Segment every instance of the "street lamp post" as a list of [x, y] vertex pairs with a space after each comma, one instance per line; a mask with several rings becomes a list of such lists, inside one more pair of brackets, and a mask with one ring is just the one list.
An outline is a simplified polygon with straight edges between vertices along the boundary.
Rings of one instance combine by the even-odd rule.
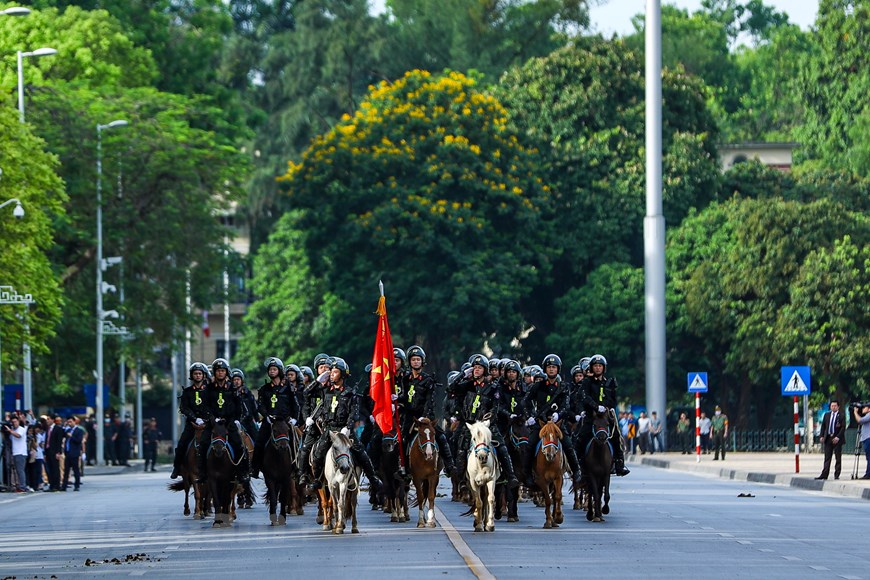
[[23, 124], [25, 120], [24, 113], [24, 95], [23, 72], [23, 58], [33, 56], [37, 57], [57, 54], [57, 50], [52, 48], [40, 48], [32, 52], [17, 51], [17, 58], [18, 90], [18, 105], [20, 120]]
[[103, 129], [119, 127], [128, 125], [127, 120], [116, 120], [104, 125], [97, 124], [97, 159], [96, 163], [97, 173], [96, 185], [97, 205], [96, 209], [97, 233], [96, 282], [96, 320], [97, 342], [96, 372], [97, 376], [95, 412], [96, 416], [97, 452], [97, 463], [102, 464], [104, 457], [104, 439], [103, 370], [103, 334], [126, 334], [126, 329], [119, 329], [110, 321], [104, 320], [108, 317], [117, 317], [117, 312], [111, 311], [107, 312], [103, 310], [103, 293], [108, 289], [103, 286], [102, 271], [110, 265], [119, 264], [122, 258], [115, 258], [103, 259], [102, 238], [102, 198], [101, 194], [102, 182], [101, 136]]

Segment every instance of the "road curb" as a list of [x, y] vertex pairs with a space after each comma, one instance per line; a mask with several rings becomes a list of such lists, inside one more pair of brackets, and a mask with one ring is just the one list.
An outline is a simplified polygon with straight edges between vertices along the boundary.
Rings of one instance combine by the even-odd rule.
[[667, 469], [692, 473], [701, 473], [713, 475], [722, 479], [786, 486], [809, 491], [819, 491], [859, 499], [870, 500], [870, 488], [855, 485], [846, 480], [841, 481], [837, 480], [829, 481], [789, 474], [781, 474], [753, 471], [699, 464], [688, 464], [673, 462], [665, 459], [630, 456], [626, 459], [630, 463], [636, 463], [662, 469]]

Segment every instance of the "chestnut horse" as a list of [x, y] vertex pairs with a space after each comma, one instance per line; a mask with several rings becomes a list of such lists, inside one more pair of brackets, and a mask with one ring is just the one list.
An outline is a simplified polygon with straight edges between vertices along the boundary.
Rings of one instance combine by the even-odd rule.
[[[416, 501], [418, 509], [418, 528], [428, 527], [435, 528], [435, 517], [434, 512], [436, 491], [442, 466], [440, 460], [439, 450], [435, 438], [436, 431], [434, 425], [430, 419], [424, 418], [413, 422], [417, 432], [411, 442], [409, 450], [409, 467], [412, 480], [416, 490]], [[427, 516], [424, 520], [424, 509], [427, 502], [429, 507]]]
[[545, 505], [545, 529], [557, 527], [563, 522], [562, 504], [563, 464], [561, 420], [555, 424], [552, 420], [546, 423], [539, 421], [541, 426], [539, 447], [536, 451], [534, 468], [536, 484], [543, 493]]
[[172, 491], [184, 491], [184, 516], [190, 515], [189, 498], [191, 488], [193, 488], [194, 498], [194, 519], [201, 520], [210, 513], [210, 500], [207, 486], [203, 484], [194, 483], [198, 476], [198, 454], [201, 443], [204, 426], [196, 426], [195, 437], [186, 450], [185, 457], [180, 470], [181, 479], [168, 485], [168, 489]]

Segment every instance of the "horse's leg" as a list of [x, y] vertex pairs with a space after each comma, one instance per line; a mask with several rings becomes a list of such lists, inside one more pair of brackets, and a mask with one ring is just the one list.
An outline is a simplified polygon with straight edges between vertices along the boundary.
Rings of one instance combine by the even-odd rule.
[[424, 515], [425, 503], [425, 495], [424, 497], [426, 483], [424, 480], [415, 475], [413, 479], [413, 483], [415, 487], [418, 505], [418, 517], [417, 528], [422, 528], [426, 526]]
[[609, 505], [610, 493], [609, 489], [610, 479], [610, 475], [606, 474], [604, 481], [603, 492], [603, 504], [601, 509], [601, 513], [605, 515], [609, 514]]
[[427, 521], [426, 526], [433, 529], [436, 525], [434, 507], [435, 509], [435, 502], [438, 480], [439, 479], [436, 472], [428, 481], [427, 490], [428, 501], [429, 507], [427, 515]]
[[558, 527], [564, 520], [562, 509], [562, 491], [563, 479], [560, 473], [554, 483], [554, 527]]
[[288, 478], [283, 478], [282, 476], [279, 495], [280, 507], [281, 505], [280, 515], [278, 519], [278, 525], [285, 526], [290, 492], [290, 482]]
[[345, 482], [341, 482], [336, 485], [332, 495], [333, 503], [333, 508], [335, 519], [335, 525], [333, 529], [333, 534], [343, 534], [345, 525], [344, 520], [344, 503], [346, 499], [347, 487]]
[[551, 511], [552, 501], [550, 489], [550, 485], [547, 484], [542, 476], [539, 480], [544, 487], [543, 490], [545, 518], [544, 529], [549, 529], [553, 527], [553, 520]]
[[483, 525], [482, 521], [483, 509], [482, 498], [480, 497], [481, 491], [474, 480], [469, 480], [469, 489], [472, 499], [474, 510], [474, 532], [483, 532]]
[[596, 476], [590, 475], [587, 481], [586, 498], [587, 511], [586, 518], [588, 521], [592, 521], [594, 517], [594, 500], [597, 490], [597, 485]]
[[264, 477], [266, 480], [268, 501], [268, 505], [270, 525], [274, 526], [277, 525], [276, 508], [277, 510], [277, 495], [276, 486], [278, 485], [276, 481], [270, 477], [266, 477], [264, 473]]
[[358, 534], [359, 532], [357, 520], [358, 498], [359, 496], [359, 484], [357, 483], [356, 490], [350, 494], [349, 504], [351, 519], [352, 517], [352, 534]]
[[485, 531], [494, 531], [495, 527], [494, 522], [495, 503], [496, 499], [495, 494], [495, 474], [492, 479], [486, 484], [487, 498], [487, 515]]
[[187, 479], [185, 477], [184, 482], [184, 515], [186, 516], [190, 515], [191, 511], [190, 510], [189, 501], [190, 485]]

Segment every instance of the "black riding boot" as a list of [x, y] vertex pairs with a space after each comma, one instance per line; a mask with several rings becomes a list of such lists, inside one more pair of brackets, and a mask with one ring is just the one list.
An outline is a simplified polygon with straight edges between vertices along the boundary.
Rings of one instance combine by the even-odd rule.
[[625, 467], [624, 458], [624, 454], [619, 437], [618, 436], [611, 440], [611, 445], [613, 449], [614, 462], [613, 471], [617, 476], [626, 476], [631, 472]]
[[175, 452], [173, 464], [173, 469], [170, 478], [173, 479], [177, 478], [180, 474], [180, 470], [182, 463], [182, 454], [187, 450], [182, 451], [180, 445], [176, 447]]
[[375, 471], [371, 460], [362, 448], [358, 444], [350, 449], [355, 462], [362, 468], [371, 485], [377, 489], [381, 489], [381, 481]]
[[508, 486], [513, 489], [519, 487], [519, 482], [515, 475], [510, 457], [505, 445], [500, 445], [496, 447], [497, 455], [504, 474], [507, 480]]
[[569, 465], [573, 473], [573, 482], [575, 488], [579, 486], [582, 480], [581, 468], [576, 454], [574, 448], [568, 448], [562, 447]]
[[442, 457], [446, 474], [451, 478], [455, 470], [455, 466], [452, 453], [449, 445], [447, 442], [446, 435], [441, 431], [436, 431], [436, 438]]
[[311, 472], [309, 468], [310, 456], [311, 450], [313, 446], [313, 443], [310, 444], [306, 442], [301, 448], [297, 457], [297, 464], [301, 474], [299, 481], [300, 485], [304, 486], [312, 484]]

